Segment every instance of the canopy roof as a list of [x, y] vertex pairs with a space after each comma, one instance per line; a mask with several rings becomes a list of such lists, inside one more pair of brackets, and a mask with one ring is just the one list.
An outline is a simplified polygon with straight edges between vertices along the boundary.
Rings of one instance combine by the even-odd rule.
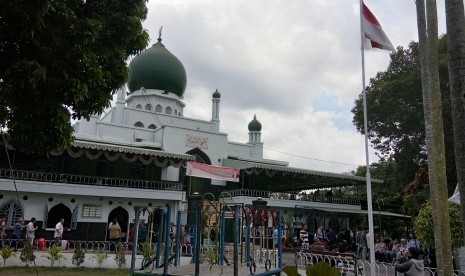
[[192, 161], [196, 159], [193, 155], [185, 154], [181, 154], [151, 149], [147, 149], [138, 147], [132, 147], [113, 144], [103, 143], [81, 140], [77, 140], [73, 142], [73, 146], [78, 148], [93, 149], [108, 151], [127, 153], [138, 155], [144, 155], [160, 157], [164, 157], [185, 160]]
[[[252, 179], [250, 188], [263, 190], [283, 192], [298, 191], [323, 188], [340, 187], [345, 186], [362, 185], [366, 184], [366, 178], [347, 174], [342, 174], [297, 168], [264, 163], [254, 162], [244, 160], [224, 159], [222, 165], [241, 169]], [[384, 182], [378, 179], [371, 179], [372, 184], [381, 184]]]
[[[298, 205], [296, 205], [296, 208], [301, 209], [308, 209], [317, 212], [341, 213], [349, 214], [353, 214], [357, 215], [362, 214], [368, 214], [368, 210], [361, 210], [363, 209], [358, 210], [339, 208], [330, 208], [318, 207], [316, 208]], [[411, 218], [411, 216], [384, 211], [373, 211], [373, 215], [389, 216], [393, 217], [404, 218]]]

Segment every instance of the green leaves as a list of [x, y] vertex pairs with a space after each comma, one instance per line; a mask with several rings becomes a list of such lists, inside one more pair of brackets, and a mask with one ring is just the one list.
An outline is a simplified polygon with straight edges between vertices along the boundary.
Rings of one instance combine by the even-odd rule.
[[15, 148], [31, 152], [44, 153], [52, 149], [68, 147], [72, 140], [71, 113], [74, 119], [86, 118], [95, 113], [100, 114], [109, 104], [115, 91], [127, 81], [128, 76], [126, 61], [129, 56], [140, 52], [147, 46], [148, 34], [142, 27], [141, 21], [146, 18], [147, 10], [145, 0], [127, 1], [118, 0], [110, 1], [67, 1], [63, 0], [53, 1], [2, 1], [2, 8], [0, 12], [0, 32], [2, 36], [0, 43], [0, 80], [0, 124], [8, 126], [11, 137], [11, 142]]
[[[435, 244], [432, 213], [433, 212], [431, 203], [427, 201], [422, 207], [418, 215], [414, 221], [414, 230], [417, 237], [423, 245], [428, 248], [434, 248]], [[462, 234], [462, 225], [460, 215], [460, 206], [457, 204], [449, 203], [449, 214], [451, 233], [452, 248], [456, 249], [464, 245], [464, 242]]]

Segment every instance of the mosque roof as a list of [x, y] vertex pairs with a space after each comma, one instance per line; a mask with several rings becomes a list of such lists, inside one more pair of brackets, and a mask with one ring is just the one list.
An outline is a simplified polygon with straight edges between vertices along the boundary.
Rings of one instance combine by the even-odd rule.
[[184, 67], [180, 60], [174, 55], [163, 45], [161, 37], [160, 36], [157, 43], [142, 52], [131, 61], [129, 67], [129, 77], [128, 86], [131, 93], [142, 88], [162, 90], [166, 92], [172, 93], [180, 97], [184, 94], [187, 82], [186, 72]]

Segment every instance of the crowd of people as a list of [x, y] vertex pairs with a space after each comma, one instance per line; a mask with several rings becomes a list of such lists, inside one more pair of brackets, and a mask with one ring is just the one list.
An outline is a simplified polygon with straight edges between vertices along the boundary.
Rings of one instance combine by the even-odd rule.
[[299, 232], [297, 241], [298, 245], [303, 250], [322, 251], [322, 250], [342, 253], [351, 249], [349, 247], [349, 238], [347, 238], [347, 233], [341, 233], [337, 234], [332, 228], [325, 229], [323, 225], [321, 225], [314, 234], [313, 236], [310, 236], [307, 224], [304, 224]]
[[[410, 232], [405, 238], [395, 239], [376, 237], [374, 250], [376, 262], [382, 262], [394, 265], [395, 269], [399, 272], [406, 273], [406, 275], [423, 275], [421, 274], [416, 274], [416, 271], [422, 271], [425, 264], [435, 268], [434, 253], [422, 247], [420, 241], [416, 238], [414, 233]], [[349, 230], [336, 234], [331, 228], [325, 229], [323, 225], [320, 225], [313, 235], [310, 235], [307, 224], [304, 224], [298, 233], [298, 245], [302, 251], [326, 251], [343, 253], [346, 252], [353, 252], [357, 258], [364, 260], [370, 260], [369, 244], [371, 239], [368, 229], [363, 229], [360, 226], [356, 232], [352, 232]]]

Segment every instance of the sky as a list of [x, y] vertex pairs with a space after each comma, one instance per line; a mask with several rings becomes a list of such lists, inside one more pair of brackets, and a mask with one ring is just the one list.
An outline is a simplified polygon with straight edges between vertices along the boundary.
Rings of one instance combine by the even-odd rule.
[[[220, 113], [220, 131], [228, 134], [229, 141], [248, 142], [248, 124], [255, 114], [262, 125], [261, 138], [264, 145], [264, 158], [286, 161], [293, 167], [341, 173], [348, 172], [366, 163], [364, 137], [357, 132], [352, 122], [354, 101], [362, 91], [362, 78], [359, 5], [359, 0], [148, 0], [148, 17], [143, 24], [150, 34], [150, 46], [156, 42], [159, 29], [163, 24], [162, 40], [164, 44], [184, 65], [187, 75], [187, 87], [183, 99], [186, 104], [183, 116], [206, 120], [211, 120], [211, 95], [217, 88], [221, 94]], [[394, 46], [407, 47], [410, 41], [417, 40], [416, 12], [414, 0], [364, 0], [366, 4], [378, 19]], [[366, 85], [377, 72], [386, 70], [390, 60], [389, 52], [380, 50], [365, 51]], [[442, 1], [438, 1], [439, 33], [445, 33], [444, 7]], [[374, 150], [370, 148], [370, 163], [377, 161]]]

